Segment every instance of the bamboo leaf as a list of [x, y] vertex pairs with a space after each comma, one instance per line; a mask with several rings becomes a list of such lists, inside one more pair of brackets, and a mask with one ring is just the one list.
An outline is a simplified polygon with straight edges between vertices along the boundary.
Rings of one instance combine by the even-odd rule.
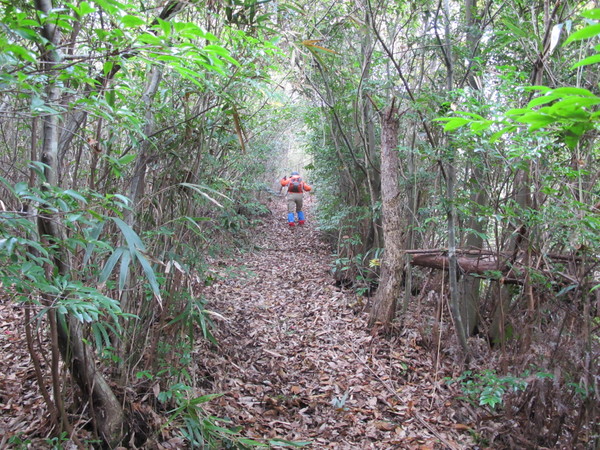
[[490, 142], [493, 143], [497, 142], [504, 134], [510, 133], [516, 130], [518, 128], [512, 125], [511, 125], [505, 127], [493, 134], [490, 138]]
[[594, 20], [600, 20], [600, 8], [584, 11], [580, 14], [584, 17]]
[[230, 200], [229, 197], [223, 195], [213, 190], [200, 185], [188, 183], [180, 183], [179, 185], [189, 188], [203, 196], [221, 208], [223, 208], [223, 205], [222, 205], [217, 201], [206, 193], [205, 190], [209, 190], [222, 196]]
[[309, 50], [316, 49], [327, 52], [335, 54], [339, 54], [339, 53], [316, 44], [322, 41], [323, 40], [319, 39], [317, 40], [303, 40], [301, 44], [309, 49]]
[[595, 54], [580, 61], [575, 64], [571, 67], [571, 69], [575, 69], [575, 68], [589, 65], [594, 64], [600, 63], [600, 54]]
[[162, 310], [162, 299], [159, 284], [156, 277], [155, 273], [150, 264], [147, 258], [141, 253], [136, 250], [134, 253], [140, 264], [156, 298]]
[[582, 29], [575, 32], [568, 37], [564, 45], [566, 45], [571, 42], [590, 38], [600, 34], [600, 24], [593, 24], [595, 25], [588, 26]]
[[83, 266], [87, 265], [91, 256], [93, 251], [94, 251], [95, 245], [94, 241], [96, 241], [103, 229], [105, 223], [104, 221], [100, 221], [90, 230], [88, 238], [88, 244], [86, 247], [86, 251], [84, 255], [83, 262]]
[[208, 402], [223, 395], [224, 394], [220, 393], [218, 394], [209, 394], [199, 397], [193, 398], [190, 402], [191, 405], [197, 405], [199, 404]]
[[125, 287], [129, 271], [129, 266], [131, 262], [131, 253], [125, 251], [122, 256], [121, 261], [119, 276], [119, 291], [123, 291]]
[[514, 25], [511, 21], [505, 19], [504, 24], [514, 35], [524, 38], [530, 38], [529, 33], [521, 29]]
[[70, 189], [68, 189], [63, 192], [64, 194], [73, 198], [85, 204], [88, 204], [87, 199], [85, 199], [82, 195], [75, 191]]
[[127, 249], [120, 247], [116, 249], [108, 259], [102, 271], [99, 276], [99, 283], [104, 283], [109, 277], [116, 264], [122, 255]]
[[272, 445], [282, 446], [297, 447], [304, 447], [309, 445], [313, 445], [311, 441], [289, 441], [281, 439], [271, 439], [267, 442]]
[[135, 231], [128, 225], [122, 220], [116, 217], [111, 218], [117, 225], [120, 229], [128, 246], [131, 253], [135, 254], [138, 250], [145, 251], [145, 247], [141, 240]]

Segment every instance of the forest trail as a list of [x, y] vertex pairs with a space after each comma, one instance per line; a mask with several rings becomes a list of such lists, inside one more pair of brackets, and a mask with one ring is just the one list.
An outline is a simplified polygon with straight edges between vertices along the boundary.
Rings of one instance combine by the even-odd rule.
[[307, 224], [303, 227], [288, 228], [284, 198], [276, 198], [271, 205], [272, 213], [253, 235], [255, 253], [217, 262], [222, 269], [219, 281], [202, 289], [202, 295], [209, 300], [208, 308], [222, 316], [215, 333], [220, 345], [217, 351], [211, 351], [205, 344], [198, 349], [196, 357], [202, 376], [209, 380], [207, 392], [223, 393], [222, 397], [212, 401], [208, 407], [216, 417], [226, 417], [243, 428], [242, 435], [252, 438], [311, 442], [308, 448], [361, 449], [402, 449], [467, 448], [472, 442], [466, 431], [467, 426], [456, 423], [448, 391], [440, 386], [441, 370], [437, 376], [432, 366], [431, 353], [418, 345], [419, 335], [408, 326], [400, 336], [389, 339], [371, 333], [366, 322], [368, 317], [365, 307], [356, 307], [357, 299], [353, 292], [336, 287], [330, 272], [332, 259], [331, 251], [319, 235], [307, 196]]

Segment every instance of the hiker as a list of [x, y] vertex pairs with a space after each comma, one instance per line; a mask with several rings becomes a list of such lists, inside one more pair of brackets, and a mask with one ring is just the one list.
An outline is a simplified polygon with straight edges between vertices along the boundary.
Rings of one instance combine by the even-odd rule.
[[303, 204], [303, 193], [311, 191], [312, 187], [303, 181], [298, 172], [292, 172], [289, 179], [286, 175], [281, 179], [280, 183], [282, 187], [288, 186], [287, 196], [288, 198], [288, 223], [290, 227], [295, 226], [295, 212], [297, 212], [298, 220], [298, 225], [304, 225], [305, 221], [305, 216], [302, 210]]

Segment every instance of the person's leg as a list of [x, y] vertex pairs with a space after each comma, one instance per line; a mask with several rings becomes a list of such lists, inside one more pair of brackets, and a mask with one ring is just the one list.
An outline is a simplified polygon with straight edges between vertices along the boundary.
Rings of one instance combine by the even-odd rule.
[[293, 194], [288, 194], [288, 222], [289, 226], [295, 226], [295, 219], [294, 212], [296, 208], [296, 203], [294, 199], [293, 198]]
[[303, 210], [303, 195], [299, 193], [299, 197], [296, 203], [296, 208], [298, 216], [298, 221], [299, 225], [304, 225], [305, 221], [305, 216]]

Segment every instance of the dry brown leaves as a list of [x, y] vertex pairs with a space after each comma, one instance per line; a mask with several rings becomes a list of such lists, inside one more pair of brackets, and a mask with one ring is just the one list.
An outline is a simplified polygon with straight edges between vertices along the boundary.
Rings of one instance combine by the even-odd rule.
[[[0, 300], [0, 448], [5, 448], [9, 439], [18, 434], [25, 436], [35, 434], [39, 429], [48, 429], [48, 410], [37, 384], [34, 370], [26, 343], [24, 325], [25, 321], [23, 308], [11, 301], [8, 297], [2, 296]], [[41, 337], [38, 342], [44, 341]], [[46, 361], [42, 360], [42, 366]]]
[[213, 377], [212, 391], [225, 394], [209, 406], [214, 415], [227, 418], [244, 428], [244, 436], [261, 439], [276, 438], [299, 441], [311, 441], [314, 448], [358, 449], [409, 448], [422, 449], [445, 448], [464, 448], [471, 443], [467, 426], [454, 424], [450, 400], [432, 366], [431, 355], [419, 346], [417, 335], [407, 328], [402, 335], [387, 339], [371, 333], [366, 323], [367, 313], [354, 311], [349, 305], [356, 304], [355, 293], [336, 287], [330, 273], [331, 251], [323, 242], [312, 220], [309, 203], [307, 225], [290, 229], [286, 222], [285, 203], [282, 199], [272, 205], [273, 215], [255, 235], [256, 252], [220, 262], [232, 275], [202, 289], [211, 309], [222, 315], [217, 333], [220, 346], [216, 352], [201, 344], [197, 352], [197, 361]]
[[[311, 199], [307, 199], [307, 225], [289, 229], [286, 220], [285, 202], [281, 197], [272, 206], [273, 213], [254, 234], [256, 252], [212, 262], [217, 280], [212, 286], [198, 288], [209, 303], [217, 328], [215, 332], [220, 344], [217, 349], [199, 341], [194, 361], [204, 394], [219, 393], [223, 395], [207, 404], [208, 412], [242, 427], [242, 436], [263, 440], [276, 438], [294, 441], [311, 441], [311, 448], [359, 449], [380, 449], [399, 448], [414, 449], [467, 448], [471, 443], [468, 424], [457, 423], [460, 415], [453, 409], [451, 395], [440, 381], [446, 374], [432, 366], [430, 351], [422, 348], [416, 327], [407, 326], [392, 338], [384, 338], [368, 330], [366, 310], [356, 311], [357, 300], [354, 292], [336, 287], [330, 273], [331, 251], [321, 238], [310, 213]], [[37, 387], [25, 340], [23, 312], [7, 299], [0, 299], [0, 449], [14, 433], [39, 436], [42, 429], [48, 435], [47, 409]], [[182, 448], [184, 442], [172, 435], [163, 438], [162, 448]]]

